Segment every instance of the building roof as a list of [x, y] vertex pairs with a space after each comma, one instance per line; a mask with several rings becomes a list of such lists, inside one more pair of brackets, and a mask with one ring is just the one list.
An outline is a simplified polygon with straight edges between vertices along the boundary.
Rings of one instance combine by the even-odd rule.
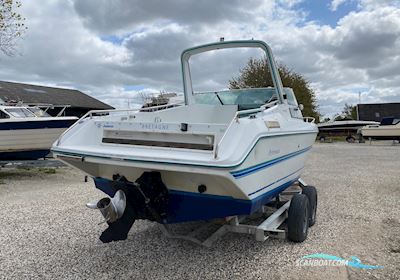
[[4, 101], [21, 101], [25, 103], [37, 103], [57, 105], [71, 105], [71, 107], [75, 107], [93, 109], [113, 109], [113, 107], [85, 94], [78, 90], [49, 87], [26, 84], [2, 81], [0, 81], [0, 99]]

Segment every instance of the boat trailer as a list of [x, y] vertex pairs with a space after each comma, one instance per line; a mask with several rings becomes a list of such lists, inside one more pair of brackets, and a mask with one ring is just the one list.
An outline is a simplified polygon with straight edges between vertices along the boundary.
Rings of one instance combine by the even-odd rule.
[[[302, 179], [298, 179], [295, 183], [277, 195], [275, 199], [264, 205], [257, 211], [250, 215], [234, 216], [207, 221], [205, 225], [198, 227], [186, 234], [177, 234], [173, 232], [172, 227], [180, 227], [164, 223], [166, 215], [166, 198], [167, 188], [162, 182], [160, 174], [156, 172], [145, 172], [136, 182], [132, 183], [127, 181], [125, 177], [117, 175], [113, 176], [116, 192], [113, 198], [106, 197], [96, 202], [88, 203], [87, 207], [100, 210], [104, 218], [103, 222], [107, 222], [109, 227], [100, 235], [100, 240], [105, 243], [126, 239], [129, 231], [136, 219], [144, 219], [157, 222], [163, 234], [170, 238], [186, 240], [210, 248], [214, 242], [226, 233], [231, 232], [254, 235], [257, 241], [264, 241], [271, 237], [288, 239], [295, 242], [302, 242], [307, 238], [308, 228], [315, 223], [317, 206], [317, 192], [315, 187], [307, 185]], [[197, 237], [213, 224], [220, 225], [218, 229], [205, 238], [201, 239]], [[264, 219], [254, 226], [255, 219], [260, 220]], [[142, 184], [152, 187], [142, 189]]]
[[[196, 238], [199, 234], [212, 224], [210, 222], [186, 234], [177, 234], [172, 231], [171, 225], [167, 224], [159, 224], [159, 227], [163, 234], [169, 238], [185, 240], [210, 248], [212, 244], [224, 235], [229, 232], [247, 234], [253, 235], [257, 241], [263, 242], [270, 238], [288, 239], [295, 242], [303, 242], [307, 235], [308, 227], [312, 226], [315, 222], [317, 201], [315, 188], [306, 184], [301, 178], [295, 184], [279, 194], [275, 201], [263, 206], [260, 210], [254, 213], [250, 216], [235, 216], [227, 217], [220, 227], [210, 235], [204, 239]], [[299, 230], [298, 226], [301, 222], [294, 225], [290, 224], [285, 227], [284, 224], [289, 217], [289, 210], [293, 195], [304, 193], [309, 200], [309, 204], [312, 209], [305, 214], [309, 219], [302, 231], [306, 230], [304, 239], [297, 236], [292, 236], [288, 235], [288, 226], [297, 227], [292, 229], [295, 231]], [[256, 226], [245, 222], [252, 221], [253, 217], [267, 215], [269, 216]], [[310, 196], [310, 188], [315, 195], [314, 197]]]

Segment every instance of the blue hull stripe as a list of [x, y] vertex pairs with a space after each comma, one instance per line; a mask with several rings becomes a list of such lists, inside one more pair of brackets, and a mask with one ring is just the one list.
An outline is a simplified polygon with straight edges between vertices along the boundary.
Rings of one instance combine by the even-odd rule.
[[264, 205], [269, 202], [286, 189], [295, 183], [300, 178], [298, 177], [294, 179], [282, 184], [277, 187], [258, 196], [251, 200], [252, 204], [252, 209], [251, 214], [259, 209]]
[[17, 121], [0, 123], [0, 130], [11, 130], [32, 129], [53, 128], [67, 128], [71, 126], [76, 120], [47, 120], [43, 121], [39, 120], [34, 120], [36, 121]]
[[234, 178], [240, 178], [251, 174], [260, 170], [271, 166], [291, 158], [299, 155], [306, 152], [311, 149], [311, 146], [304, 149], [285, 155], [272, 160], [249, 167], [242, 170], [231, 172]]
[[282, 181], [283, 180], [297, 173], [303, 169], [303, 167], [286, 176], [280, 179], [276, 180], [276, 181], [253, 192], [248, 194], [248, 196], [250, 196], [257, 193], [258, 192], [259, 192], [273, 185], [274, 184], [275, 184]]

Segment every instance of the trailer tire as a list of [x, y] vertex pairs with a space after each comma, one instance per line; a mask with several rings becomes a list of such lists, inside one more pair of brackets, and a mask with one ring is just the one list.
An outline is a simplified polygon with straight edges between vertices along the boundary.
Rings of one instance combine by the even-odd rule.
[[288, 212], [287, 227], [287, 235], [288, 239], [294, 242], [303, 242], [307, 238], [309, 223], [309, 204], [308, 197], [303, 194], [295, 194], [292, 198]]
[[307, 196], [307, 197], [309, 201], [309, 227], [313, 226], [314, 225], [316, 221], [317, 203], [318, 198], [317, 197], [317, 191], [315, 187], [313, 186], [306, 186], [302, 188], [302, 193]]
[[347, 142], [350, 143], [355, 143], [355, 139], [356, 140], [353, 136], [348, 136], [346, 139]]

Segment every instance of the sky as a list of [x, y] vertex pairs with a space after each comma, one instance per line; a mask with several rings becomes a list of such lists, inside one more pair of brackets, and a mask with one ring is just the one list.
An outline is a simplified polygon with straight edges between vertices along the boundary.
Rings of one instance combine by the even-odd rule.
[[[331, 116], [341, 111], [345, 103], [354, 104], [358, 103], [360, 93], [362, 103], [400, 102], [400, 0], [263, 0], [220, 0], [172, 0], [168, 1], [158, 0], [48, 0], [34, 1], [24, 1], [20, 11], [25, 18], [28, 29], [23, 39], [18, 42], [18, 54], [12, 57], [0, 54], [0, 80], [79, 89], [88, 94], [118, 108], [126, 108], [133, 102], [140, 102], [141, 93], [165, 91], [182, 92], [180, 64], [180, 54], [185, 48], [217, 41], [223, 36], [226, 40], [256, 39], [266, 41], [272, 49], [276, 60], [306, 77], [315, 91], [319, 110], [323, 116]], [[218, 77], [203, 71], [198, 75], [201, 82], [219, 85]], [[207, 69], [224, 69], [224, 59], [210, 64]]]

